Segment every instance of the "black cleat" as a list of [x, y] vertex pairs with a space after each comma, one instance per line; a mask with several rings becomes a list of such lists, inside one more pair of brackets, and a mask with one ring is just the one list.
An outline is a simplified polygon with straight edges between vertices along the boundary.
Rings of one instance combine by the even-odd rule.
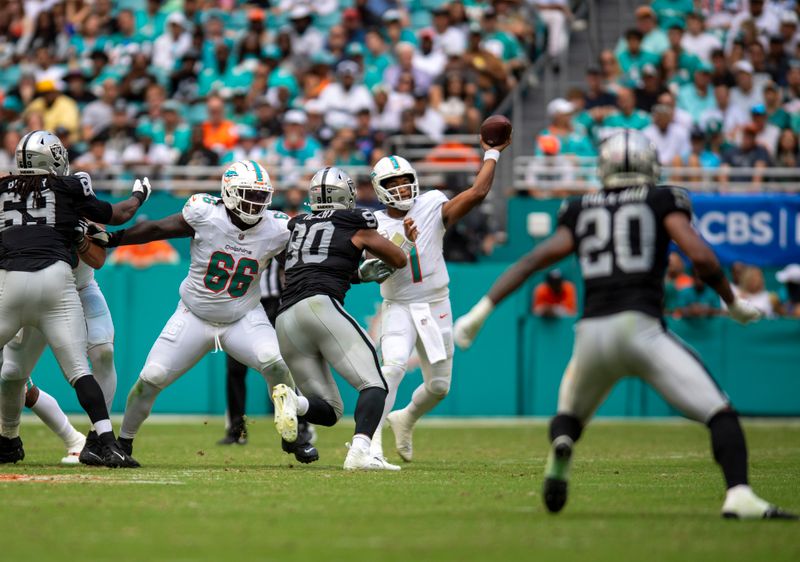
[[20, 437], [8, 438], [0, 436], [0, 464], [11, 463], [15, 463], [24, 459], [25, 455], [22, 441]]
[[571, 439], [565, 438], [558, 438], [554, 444], [548, 464], [547, 474], [550, 475], [545, 477], [543, 488], [543, 498], [548, 511], [552, 513], [557, 513], [562, 510], [567, 501], [568, 482], [566, 478], [569, 468], [572, 452], [572, 443]]
[[544, 501], [549, 512], [553, 513], [557, 513], [561, 511], [566, 503], [567, 499], [567, 481], [550, 478], [545, 478], [543, 489]]
[[104, 466], [103, 453], [103, 449], [96, 432], [91, 430], [87, 435], [87, 436], [85, 445], [79, 456], [79, 463], [90, 466]]
[[103, 465], [110, 468], [139, 468], [141, 465], [134, 458], [130, 456], [116, 440], [115, 440], [103, 445]]
[[225, 436], [216, 443], [219, 445], [231, 445], [235, 444], [240, 445], [246, 445], [248, 441], [246, 428], [242, 427], [240, 428], [232, 429], [227, 432]]
[[313, 433], [310, 429], [309, 424], [301, 418], [298, 421], [298, 436], [295, 442], [289, 442], [282, 439], [282, 450], [288, 454], [294, 454], [297, 461], [304, 464], [308, 464], [316, 461], [320, 458], [317, 449], [310, 443], [313, 437]]

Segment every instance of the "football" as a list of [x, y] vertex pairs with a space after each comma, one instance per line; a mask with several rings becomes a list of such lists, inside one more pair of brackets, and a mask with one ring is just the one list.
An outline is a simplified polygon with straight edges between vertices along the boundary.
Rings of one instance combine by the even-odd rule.
[[512, 132], [512, 125], [508, 118], [502, 115], [492, 115], [483, 121], [480, 130], [480, 134], [483, 141], [490, 146], [496, 146], [501, 145], [510, 139]]

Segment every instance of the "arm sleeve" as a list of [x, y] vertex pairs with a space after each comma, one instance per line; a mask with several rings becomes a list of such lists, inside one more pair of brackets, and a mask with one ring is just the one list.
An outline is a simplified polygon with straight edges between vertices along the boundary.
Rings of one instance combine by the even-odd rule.
[[109, 202], [99, 200], [95, 195], [93, 191], [91, 180], [89, 175], [85, 173], [81, 173], [75, 176], [63, 177], [63, 185], [73, 199], [77, 213], [86, 218], [94, 222], [102, 224], [107, 224], [111, 219], [113, 212], [112, 206]]
[[182, 214], [187, 223], [196, 231], [201, 226], [205, 223], [212, 212], [214, 207], [217, 203], [218, 199], [207, 194], [195, 194], [186, 202], [182, 210]]

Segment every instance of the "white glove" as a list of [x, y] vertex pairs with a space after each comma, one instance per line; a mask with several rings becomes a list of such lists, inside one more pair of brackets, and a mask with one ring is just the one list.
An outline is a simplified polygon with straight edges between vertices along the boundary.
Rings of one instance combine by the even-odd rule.
[[[148, 199], [152, 191], [149, 180], [146, 176], [143, 180], [136, 179], [134, 183], [132, 191], [132, 195], [140, 199], [140, 202], [143, 203]], [[137, 193], [141, 195], [137, 196]]]
[[736, 297], [733, 303], [728, 306], [729, 315], [734, 320], [742, 324], [746, 324], [750, 322], [758, 320], [762, 317], [762, 312], [747, 300], [737, 297]]
[[396, 270], [379, 259], [366, 259], [360, 266], [358, 271], [359, 279], [364, 282], [377, 282], [379, 285], [395, 272]]
[[494, 303], [485, 295], [468, 313], [457, 319], [454, 325], [454, 340], [457, 346], [462, 349], [468, 349], [472, 344], [474, 340], [485, 321], [494, 309]]

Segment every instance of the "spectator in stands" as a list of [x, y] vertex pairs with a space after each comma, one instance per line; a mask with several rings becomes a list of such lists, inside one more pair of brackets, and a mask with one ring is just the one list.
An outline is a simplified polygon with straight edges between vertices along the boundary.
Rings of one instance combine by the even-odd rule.
[[109, 156], [106, 150], [106, 144], [108, 137], [106, 133], [101, 133], [90, 139], [89, 144], [89, 150], [71, 162], [72, 166], [75, 171], [84, 171], [90, 173], [95, 183], [103, 180], [110, 179], [111, 175], [108, 170], [109, 166], [119, 163], [119, 159], [112, 161]]
[[152, 65], [164, 72], [172, 72], [176, 64], [191, 48], [191, 37], [189, 33], [189, 24], [184, 15], [180, 12], [173, 12], [166, 19], [168, 32], [161, 35], [154, 41], [153, 46]]
[[331, 142], [329, 148], [324, 154], [325, 165], [347, 168], [353, 166], [366, 166], [368, 163], [363, 154], [356, 146], [356, 138], [354, 130], [349, 128], [343, 128], [338, 130]]
[[396, 63], [386, 69], [383, 79], [385, 84], [392, 88], [398, 87], [401, 76], [409, 74], [412, 76], [415, 88], [422, 91], [427, 91], [430, 87], [432, 83], [432, 77], [422, 70], [414, 66], [414, 60], [415, 50], [414, 45], [404, 42], [400, 42], [395, 49], [396, 59]]
[[290, 110], [284, 115], [283, 124], [283, 135], [275, 139], [268, 149], [269, 156], [267, 163], [282, 168], [302, 167], [313, 168], [321, 167], [323, 159], [322, 149], [319, 143], [311, 136], [307, 132], [306, 128], [307, 118], [305, 113], [299, 110]]
[[[559, 150], [555, 153], [582, 157], [596, 156], [596, 151], [585, 131], [586, 130], [576, 131], [572, 125], [572, 117], [576, 107], [570, 102], [562, 98], [558, 98], [548, 103], [547, 114], [551, 121], [547, 128], [540, 132], [539, 136], [552, 136], [558, 139]], [[545, 153], [537, 139], [536, 153], [541, 155]]]
[[451, 71], [431, 88], [430, 95], [430, 105], [441, 114], [446, 124], [446, 133], [455, 134], [478, 131], [481, 120], [480, 111], [476, 108], [477, 85], [471, 82], [466, 84], [463, 73]]
[[714, 94], [716, 107], [707, 109], [701, 114], [700, 121], [701, 125], [706, 124], [711, 121], [718, 121], [722, 123], [722, 130], [728, 139], [734, 139], [738, 136], [740, 129], [750, 122], [749, 113], [741, 110], [741, 108], [730, 105], [730, 96], [728, 87], [723, 84], [714, 87]]
[[724, 85], [728, 88], [733, 88], [736, 84], [736, 79], [728, 64], [724, 51], [721, 49], [714, 49], [711, 54], [711, 63], [713, 68], [712, 73], [712, 83], [715, 87], [720, 85]]
[[684, 85], [691, 82], [690, 74], [685, 69], [681, 69], [679, 65], [679, 58], [675, 51], [668, 49], [662, 54], [659, 68], [662, 78], [662, 80], [668, 91], [678, 91]]
[[779, 36], [772, 36], [769, 40], [768, 51], [766, 57], [766, 69], [772, 80], [782, 85], [786, 84], [786, 76], [789, 66], [789, 58], [785, 52], [783, 39]]
[[462, 72], [471, 72], [477, 75], [477, 83], [479, 91], [479, 98], [478, 102], [485, 112], [496, 106], [514, 83], [514, 78], [507, 70], [502, 60], [496, 55], [488, 50], [482, 39], [482, 28], [477, 23], [470, 24], [467, 51], [461, 59], [465, 67], [460, 68]]
[[664, 307], [666, 312], [675, 312], [679, 307], [678, 296], [679, 292], [693, 285], [693, 278], [685, 272], [685, 265], [683, 260], [678, 252], [670, 252], [664, 282]]
[[659, 103], [654, 106], [652, 111], [653, 123], [644, 129], [643, 133], [656, 147], [660, 163], [664, 166], [680, 166], [682, 158], [690, 147], [689, 131], [684, 127], [674, 121], [674, 109], [667, 105]]
[[190, 147], [191, 129], [185, 122], [181, 114], [182, 109], [179, 102], [172, 100], [166, 100], [161, 107], [161, 115], [156, 119], [142, 123], [138, 127], [148, 131], [153, 139], [154, 143], [163, 144], [172, 151], [172, 161], [176, 162], [182, 153]]
[[383, 14], [382, 19], [385, 26], [385, 37], [390, 49], [396, 52], [396, 49], [400, 43], [405, 42], [409, 43], [413, 46], [416, 46], [416, 36], [410, 28], [401, 12], [395, 9], [389, 9]]
[[695, 274], [692, 286], [683, 289], [678, 292], [677, 301], [677, 311], [682, 318], [706, 318], [721, 314], [721, 309], [720, 298], [714, 290], [710, 288]]
[[767, 151], [771, 159], [775, 156], [777, 149], [781, 130], [776, 126], [768, 122], [766, 108], [762, 103], [751, 108], [751, 123], [756, 132], [756, 142]]
[[766, 112], [768, 122], [780, 129], [785, 129], [791, 126], [791, 117], [787, 111], [783, 108], [780, 89], [775, 82], [769, 81], [763, 86], [764, 105]]
[[772, 294], [766, 290], [763, 272], [758, 267], [752, 266], [748, 266], [742, 274], [741, 285], [741, 297], [747, 300], [764, 314], [768, 318], [775, 317], [775, 305], [779, 300], [776, 295]]
[[535, 287], [533, 298], [533, 314], [548, 318], [575, 316], [577, 312], [576, 288], [574, 284], [564, 279], [559, 269], [554, 269], [547, 273], [544, 281]]
[[65, 94], [74, 100], [78, 105], [79, 111], [85, 110], [86, 105], [98, 98], [92, 92], [88, 90], [86, 77], [82, 70], [74, 70], [67, 73], [64, 78], [66, 85]]
[[373, 155], [383, 154], [381, 147], [385, 139], [385, 135], [375, 130], [372, 126], [372, 116], [369, 109], [361, 109], [356, 116], [355, 138], [355, 144], [367, 163], [371, 163], [378, 160]]
[[751, 123], [743, 127], [740, 144], [729, 149], [723, 156], [723, 178], [727, 176], [728, 168], [756, 168], [755, 172], [751, 174], [736, 173], [732, 177], [733, 181], [746, 182], [751, 182], [752, 188], [757, 189], [761, 187], [763, 176], [762, 170], [770, 165], [770, 158], [768, 152], [756, 142], [757, 131]]
[[130, 68], [123, 77], [120, 86], [121, 95], [130, 102], [142, 103], [145, 99], [145, 93], [150, 86], [157, 83], [157, 78], [149, 71], [149, 57], [145, 54], [140, 52], [133, 55]]
[[121, 156], [122, 163], [128, 166], [138, 167], [141, 166], [154, 167], [149, 171], [145, 174], [152, 176], [158, 173], [157, 167], [169, 165], [173, 162], [173, 153], [169, 148], [162, 144], [153, 142], [152, 134], [148, 131], [139, 131], [137, 134], [137, 141], [127, 147], [123, 152]]
[[218, 96], [212, 96], [207, 99], [206, 105], [208, 118], [202, 125], [204, 138], [204, 146], [221, 154], [233, 148], [236, 144], [238, 140], [238, 130], [236, 124], [225, 117], [225, 105], [223, 99]]
[[14, 129], [7, 129], [2, 136], [2, 143], [0, 143], [0, 176], [6, 175], [16, 168], [16, 147], [21, 137], [20, 133]]
[[501, 59], [505, 66], [508, 74], [514, 74], [521, 70], [526, 65], [523, 58], [524, 52], [521, 45], [515, 35], [505, 30], [498, 23], [496, 8], [490, 6], [483, 13], [481, 23], [483, 30], [483, 45], [485, 49], [491, 52], [496, 56]]
[[[586, 82], [587, 86], [585, 107], [587, 111], [591, 110], [597, 107], [609, 110], [615, 107], [617, 102], [617, 95], [604, 85], [602, 69], [596, 66], [589, 66], [586, 72]], [[607, 51], [610, 61], [616, 65], [616, 60], [611, 52]]]
[[324, 108], [326, 124], [335, 129], [354, 126], [356, 113], [362, 109], [372, 109], [372, 97], [364, 84], [355, 84], [360, 72], [358, 66], [354, 61], [345, 60], [339, 63], [336, 68], [337, 81], [327, 85], [320, 94], [319, 99]]
[[293, 55], [300, 57], [300, 58], [310, 60], [315, 53], [321, 52], [324, 48], [325, 41], [324, 37], [320, 31], [312, 25], [313, 18], [311, 9], [304, 5], [300, 4], [291, 9], [289, 17], [291, 25], [291, 31], [290, 35]]
[[566, 0], [536, 0], [535, 4], [539, 18], [542, 20], [547, 28], [547, 53], [551, 59], [555, 62], [558, 58], [566, 49], [569, 43], [569, 37], [568, 26], [572, 18], [572, 13], [570, 9], [569, 4]]
[[699, 127], [697, 126], [692, 128], [690, 135], [690, 151], [681, 153], [680, 160], [680, 165], [695, 171], [687, 173], [675, 181], [692, 182], [701, 182], [703, 179], [703, 174], [699, 171], [705, 168], [703, 164], [703, 158], [706, 152], [706, 133]]
[[636, 105], [637, 109], [649, 113], [657, 102], [658, 97], [666, 91], [660, 79], [659, 71], [657, 67], [651, 64], [647, 64], [642, 67], [641, 74], [641, 85], [635, 88]]
[[253, 128], [247, 125], [242, 125], [238, 127], [239, 135], [239, 140], [236, 146], [222, 156], [220, 164], [228, 164], [242, 160], [253, 160], [257, 162], [262, 162], [266, 161], [267, 155], [267, 150], [259, 142], [259, 137], [257, 131]]
[[191, 102], [198, 98], [198, 53], [194, 51], [189, 51], [180, 59], [180, 63], [177, 69], [171, 73], [169, 83], [169, 89], [170, 97], [182, 102]]
[[27, 106], [25, 113], [42, 113], [45, 129], [52, 131], [59, 127], [64, 127], [77, 137], [81, 134], [79, 128], [80, 120], [78, 106], [73, 99], [61, 93], [55, 82], [51, 79], [37, 83], [37, 93], [40, 95]]
[[689, 113], [694, 124], [699, 124], [703, 113], [716, 108], [716, 102], [713, 90], [711, 87], [711, 68], [710, 64], [700, 62], [694, 74], [693, 83], [685, 85], [679, 90], [677, 97], [677, 107]]
[[626, 80], [616, 56], [611, 50], [603, 50], [599, 56], [599, 62], [602, 72], [604, 85], [605, 89], [618, 94], [619, 91], [623, 86], [622, 82]]
[[193, 126], [191, 131], [190, 146], [181, 156], [178, 161], [178, 165], [182, 166], [201, 167], [217, 166], [220, 159], [218, 153], [206, 147], [205, 142], [205, 133], [203, 124]]
[[[640, 48], [644, 51], [659, 56], [668, 48], [668, 39], [664, 30], [658, 26], [657, 16], [651, 6], [639, 6], [635, 11], [635, 23], [636, 29], [643, 35], [643, 42]], [[617, 47], [616, 54], [620, 53], [621, 40]]]
[[429, 97], [427, 92], [418, 90], [414, 95], [414, 104], [411, 109], [417, 129], [437, 143], [441, 141], [446, 127], [446, 122], [440, 113], [435, 109], [429, 106], [428, 101]]
[[716, 50], [722, 48], [722, 43], [716, 35], [706, 32], [704, 19], [701, 13], [695, 13], [693, 12], [686, 15], [686, 31], [681, 41], [681, 45], [685, 51], [696, 56], [702, 61], [711, 64], [712, 53]]
[[419, 39], [419, 44], [413, 58], [413, 66], [434, 77], [441, 75], [447, 62], [447, 58], [443, 50], [439, 49], [434, 49], [434, 32], [429, 28], [425, 28], [420, 31], [418, 35]]
[[779, 30], [780, 22], [775, 12], [769, 9], [765, 9], [765, 4], [764, 0], [749, 0], [747, 8], [741, 11], [734, 16], [730, 24], [726, 37], [726, 52], [731, 52], [734, 42], [739, 36], [740, 32], [746, 23], [752, 21], [760, 34], [767, 36], [777, 34]]
[[783, 296], [782, 300], [783, 308], [783, 314], [795, 318], [800, 318], [800, 265], [796, 264], [790, 264], [775, 274], [777, 281], [783, 284]]
[[737, 85], [730, 92], [730, 105], [745, 113], [749, 112], [752, 107], [756, 105], [763, 104], [763, 83], [757, 85], [754, 79], [754, 70], [752, 64], [745, 60], [741, 60], [733, 65]]
[[636, 109], [635, 104], [635, 98], [632, 90], [625, 88], [619, 90], [617, 101], [618, 110], [605, 118], [602, 123], [602, 130], [599, 135], [600, 140], [606, 138], [612, 134], [617, 130], [626, 128], [630, 129], [643, 130], [651, 123], [651, 119], [648, 114]]
[[777, 179], [777, 181], [784, 182], [800, 182], [800, 153], [798, 150], [798, 135], [792, 130], [787, 128], [781, 131], [775, 157], [775, 166], [793, 169], [797, 172], [789, 176], [784, 176]]
[[[432, 10], [432, 28], [428, 31], [433, 42], [432, 47], [438, 52], [444, 52], [446, 46], [451, 47], [455, 53], [462, 54], [466, 51], [467, 43], [466, 29], [462, 26], [455, 25], [451, 17], [451, 9], [446, 3], [437, 7]], [[420, 47], [422, 47], [422, 42], [420, 39]]]
[[637, 29], [629, 29], [625, 34], [626, 48], [617, 54], [618, 61], [623, 72], [632, 84], [640, 80], [642, 67], [647, 64], [658, 65], [661, 56], [642, 49], [643, 33]]
[[800, 45], [800, 30], [798, 24], [798, 15], [796, 11], [794, 12], [786, 10], [781, 15], [780, 22], [779, 35], [785, 54], [790, 57], [795, 56], [798, 45]]
[[662, 29], [669, 29], [673, 26], [678, 25], [682, 25], [687, 22], [687, 18], [693, 15], [694, 3], [690, 0], [654, 0], [651, 5], [657, 16], [659, 24]]
[[677, 64], [679, 69], [685, 73], [690, 80], [701, 61], [698, 57], [690, 53], [686, 52], [682, 46], [682, 40], [684, 33], [682, 25], [673, 25], [668, 30], [668, 38], [670, 46], [669, 50], [673, 52], [677, 58]]
[[795, 59], [790, 62], [789, 69], [787, 76], [787, 86], [784, 95], [784, 109], [788, 112], [793, 115], [792, 120], [792, 127], [797, 133], [800, 129], [797, 119], [800, 114], [800, 59]]

